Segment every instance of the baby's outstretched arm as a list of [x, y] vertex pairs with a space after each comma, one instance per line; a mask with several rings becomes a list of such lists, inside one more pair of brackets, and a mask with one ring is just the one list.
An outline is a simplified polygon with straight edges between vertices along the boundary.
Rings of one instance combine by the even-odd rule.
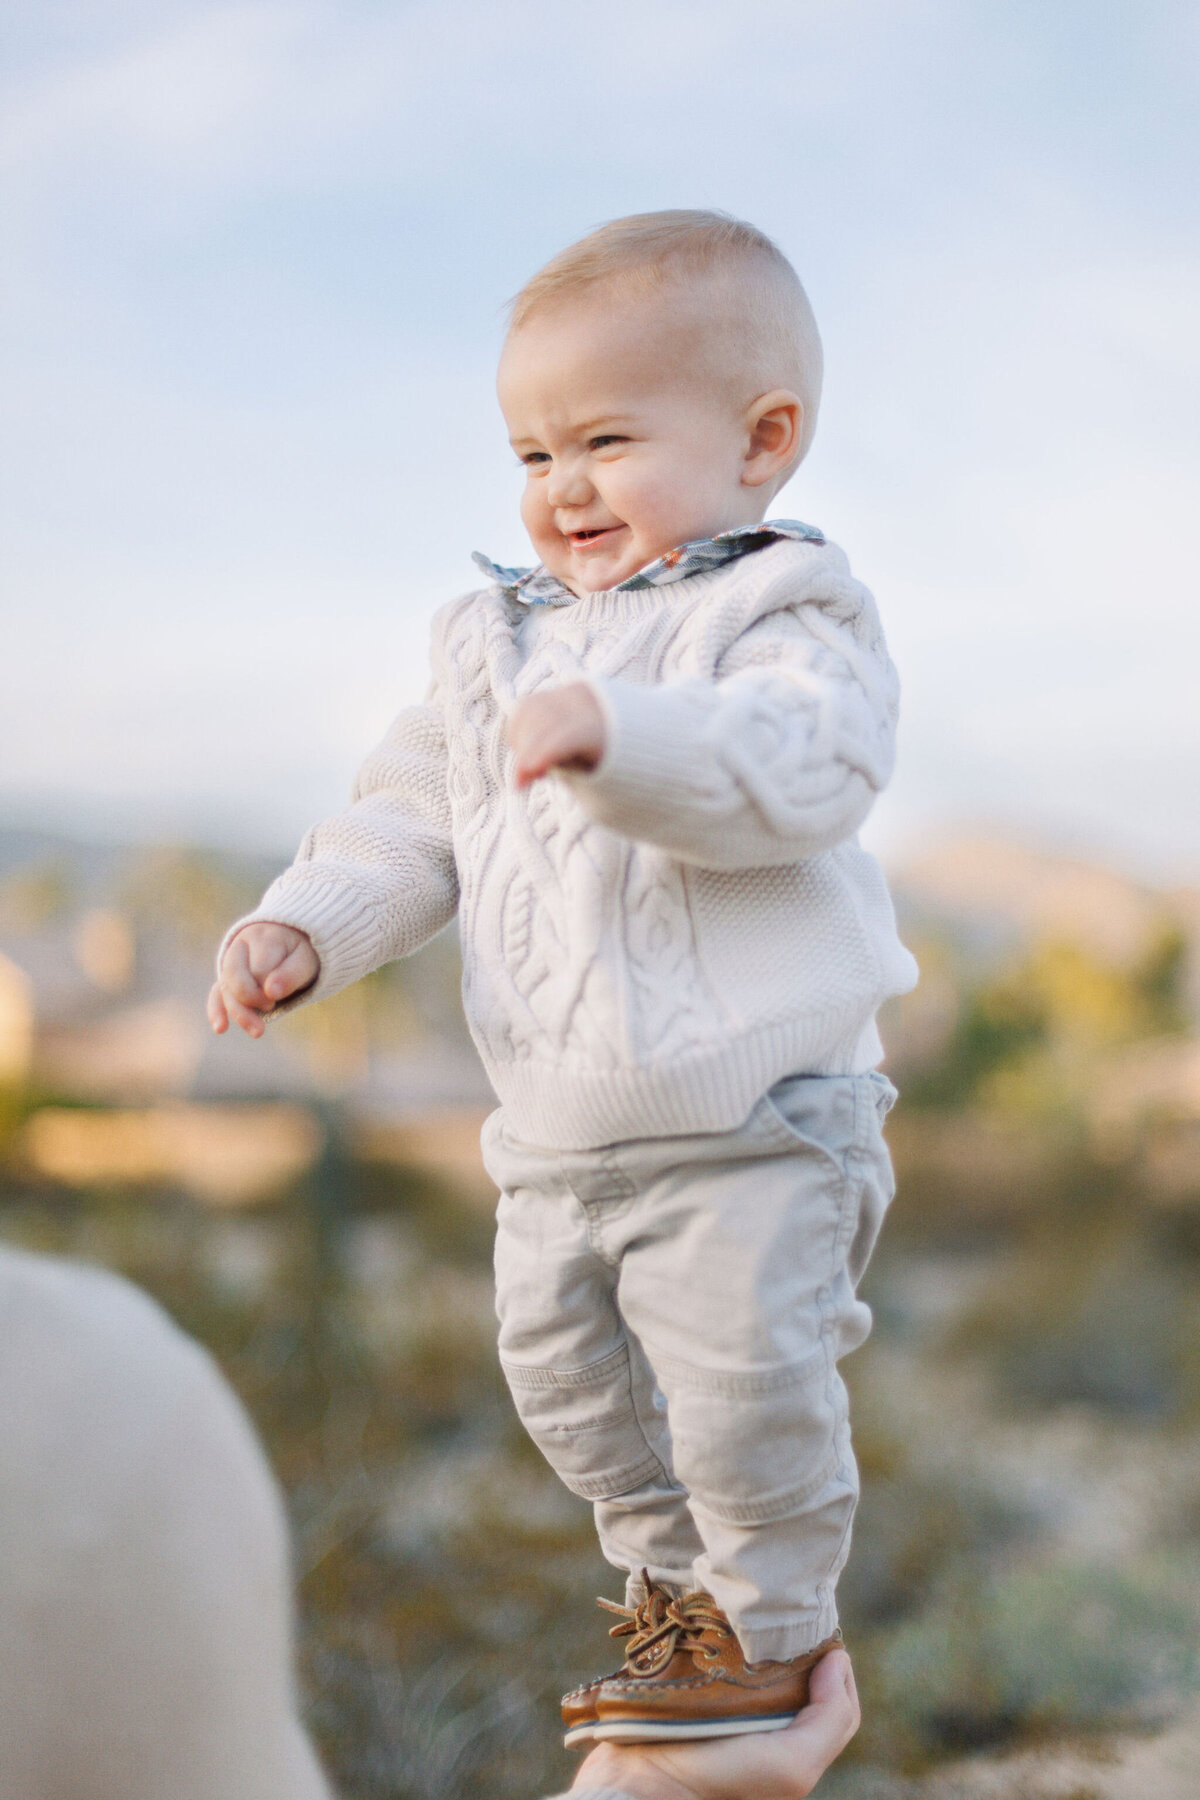
[[253, 1038], [263, 1035], [265, 1016], [280, 1002], [306, 989], [317, 979], [320, 964], [308, 935], [290, 926], [257, 921], [243, 928], [228, 944], [221, 960], [218, 978], [208, 997], [207, 1014], [214, 1033], [224, 1033], [233, 1022]]

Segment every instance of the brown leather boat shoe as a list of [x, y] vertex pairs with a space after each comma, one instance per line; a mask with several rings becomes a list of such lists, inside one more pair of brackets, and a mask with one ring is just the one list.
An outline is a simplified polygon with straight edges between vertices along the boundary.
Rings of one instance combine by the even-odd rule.
[[605, 1739], [617, 1741], [680, 1741], [785, 1728], [808, 1701], [810, 1672], [828, 1652], [842, 1645], [840, 1631], [809, 1652], [794, 1659], [747, 1664], [728, 1620], [708, 1594], [696, 1593], [678, 1599], [648, 1584], [647, 1600], [633, 1610], [602, 1603], [622, 1614], [623, 1621], [612, 1633], [631, 1637], [622, 1673], [576, 1691], [571, 1717], [564, 1740], [569, 1745]]
[[[643, 1570], [644, 1597], [633, 1609], [625, 1608], [603, 1598], [597, 1600], [599, 1606], [619, 1616], [621, 1622], [610, 1629], [609, 1635], [615, 1638], [632, 1635], [637, 1643], [647, 1633], [653, 1635], [663, 1622], [666, 1608], [674, 1596], [669, 1591], [651, 1582], [647, 1571]], [[583, 1684], [563, 1696], [561, 1702], [562, 1719], [565, 1730], [564, 1743], [568, 1747], [590, 1740], [596, 1719], [596, 1704], [600, 1690], [606, 1682], [620, 1677], [629, 1671], [628, 1657], [622, 1669]]]
[[601, 1677], [578, 1687], [562, 1696], [561, 1711], [564, 1730], [564, 1745], [568, 1747], [590, 1741], [596, 1721], [596, 1705], [599, 1692], [605, 1681], [614, 1677]]

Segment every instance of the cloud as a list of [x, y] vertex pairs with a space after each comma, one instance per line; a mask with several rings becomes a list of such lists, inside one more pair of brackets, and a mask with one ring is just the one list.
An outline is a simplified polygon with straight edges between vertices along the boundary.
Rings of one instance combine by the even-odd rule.
[[[78, 28], [36, 72], [16, 70], [1, 143], [22, 169], [75, 156], [142, 157], [204, 189], [236, 177], [285, 192], [350, 178], [447, 180], [467, 172], [486, 179], [479, 150], [554, 182], [557, 169], [601, 157], [609, 169], [642, 169], [650, 153], [711, 180], [723, 169], [735, 184], [766, 163], [787, 179], [779, 157], [803, 145], [827, 170], [861, 159], [876, 179], [893, 179], [954, 141], [968, 152], [938, 169], [943, 188], [970, 177], [974, 161], [1041, 159], [1074, 128], [1093, 146], [1103, 140], [1094, 111], [1039, 105], [1049, 89], [1059, 98], [1081, 45], [1063, 21], [1078, 16], [1076, 5], [1036, 20], [999, 3], [967, 7], [944, 0], [718, 0], [596, 0], [585, 10], [548, 15], [536, 0], [401, 0], [388, 6], [320, 0], [243, 0], [238, 4], [74, 8], [92, 30]], [[1119, 71], [1134, 99], [1168, 52], [1164, 22], [1184, 9], [1150, 5]], [[1088, 78], [1104, 90], [1114, 86], [1104, 31], [1086, 33]]]
[[270, 95], [279, 55], [295, 28], [289, 7], [237, 5], [184, 14], [119, 46], [100, 50], [80, 65], [69, 61], [24, 84], [8, 106], [0, 137], [0, 156], [12, 167], [27, 172], [34, 166], [58, 159], [133, 150], [174, 164], [203, 162], [213, 175], [226, 171], [245, 146], [245, 133]]

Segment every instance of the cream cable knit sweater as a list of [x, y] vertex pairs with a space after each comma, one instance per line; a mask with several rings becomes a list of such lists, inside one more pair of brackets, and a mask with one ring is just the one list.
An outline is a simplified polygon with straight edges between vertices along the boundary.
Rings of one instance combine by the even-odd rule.
[[[584, 1148], [632, 1137], [734, 1128], [766, 1088], [788, 1072], [840, 1074], [869, 1068], [881, 1053], [873, 1019], [881, 1001], [914, 985], [915, 963], [900, 943], [882, 874], [854, 835], [892, 771], [898, 690], [873, 601], [835, 546], [786, 540], [666, 587], [598, 592], [564, 607], [531, 607], [491, 587], [446, 605], [433, 622], [433, 682], [425, 704], [404, 711], [359, 774], [349, 810], [315, 827], [252, 916], [305, 930], [320, 957], [320, 976], [302, 999], [320, 998], [423, 943], [458, 913], [464, 954], [464, 1004], [475, 1041], [515, 1133], [550, 1148]], [[598, 696], [609, 722], [609, 745], [598, 769], [512, 788], [501, 727], [516, 702], [541, 687], [584, 679]]]

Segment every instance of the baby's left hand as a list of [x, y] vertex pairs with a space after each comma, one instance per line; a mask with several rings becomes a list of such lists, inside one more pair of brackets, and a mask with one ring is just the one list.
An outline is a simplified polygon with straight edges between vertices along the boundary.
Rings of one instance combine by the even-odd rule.
[[606, 730], [604, 714], [591, 689], [585, 683], [575, 682], [536, 693], [519, 702], [506, 722], [506, 738], [514, 753], [514, 775], [516, 787], [522, 788], [558, 767], [590, 771], [597, 766], [605, 750]]

